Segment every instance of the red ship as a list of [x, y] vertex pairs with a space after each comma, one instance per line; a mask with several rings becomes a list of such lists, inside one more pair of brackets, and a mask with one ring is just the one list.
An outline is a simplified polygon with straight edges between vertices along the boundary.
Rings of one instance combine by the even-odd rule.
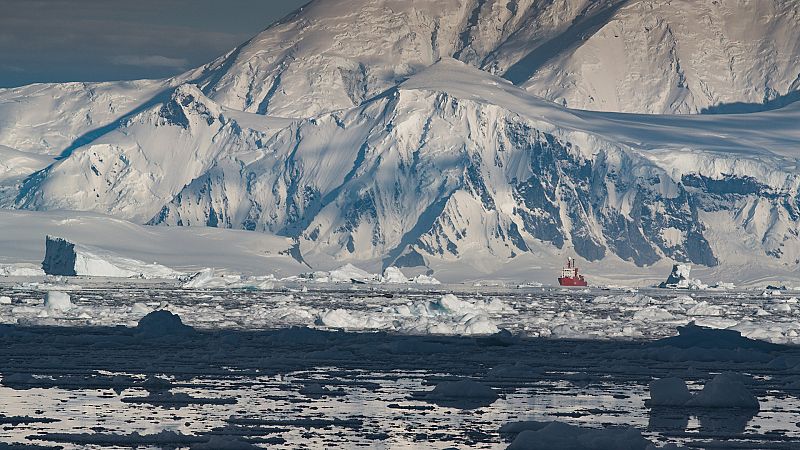
[[579, 269], [576, 267], [574, 259], [569, 256], [567, 264], [562, 270], [561, 277], [558, 278], [559, 284], [562, 286], [588, 286], [588, 284], [584, 277], [578, 273]]

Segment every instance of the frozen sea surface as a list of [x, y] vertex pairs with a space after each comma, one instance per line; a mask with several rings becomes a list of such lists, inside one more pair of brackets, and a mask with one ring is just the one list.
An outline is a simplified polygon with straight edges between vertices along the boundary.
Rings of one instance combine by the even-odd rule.
[[[798, 306], [791, 295], [756, 292], [695, 293], [659, 291], [641, 293], [528, 289], [370, 287], [280, 288], [273, 290], [192, 290], [152, 284], [90, 287], [56, 284], [16, 284], [0, 288], [0, 329], [0, 442], [66, 448], [247, 448], [506, 448], [515, 437], [507, 423], [522, 421], [556, 421], [593, 428], [632, 426], [657, 447], [672, 442], [692, 448], [800, 448], [800, 349], [796, 348]], [[731, 372], [758, 401], [759, 408], [648, 407], [649, 385], [654, 379], [675, 378], [685, 381], [694, 395], [721, 372]], [[708, 327], [741, 330], [742, 334], [687, 327], [678, 338], [676, 328], [692, 321]], [[45, 306], [46, 291], [66, 292], [58, 301]], [[160, 313], [142, 318], [154, 310], [168, 310], [180, 317]]]

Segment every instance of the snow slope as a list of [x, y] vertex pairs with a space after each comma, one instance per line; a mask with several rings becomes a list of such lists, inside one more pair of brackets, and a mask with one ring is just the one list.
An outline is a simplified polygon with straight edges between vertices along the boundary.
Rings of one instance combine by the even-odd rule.
[[562, 52], [542, 65], [532, 77], [523, 83], [529, 91], [573, 108], [609, 111], [648, 113], [744, 112], [778, 106], [800, 98], [800, 3], [792, 0], [762, 1], [673, 0], [636, 0], [627, 2], [598, 30], [571, 52]]
[[270, 274], [285, 276], [296, 274], [309, 269], [286, 254], [280, 254], [291, 247], [292, 243], [288, 239], [234, 230], [165, 228], [146, 227], [122, 220], [97, 214], [69, 212], [37, 212], [0, 210], [0, 229], [7, 231], [0, 234], [0, 264], [33, 264], [40, 266], [45, 254], [45, 238], [49, 235], [61, 236], [69, 240], [102, 250], [98, 252], [103, 256], [110, 254], [149, 263], [154, 262], [179, 271], [190, 272], [209, 267], [217, 267], [240, 273], [261, 275]]
[[800, 6], [793, 0], [753, 2], [702, 0], [556, 0], [545, 2], [530, 0], [464, 0], [380, 1], [316, 0], [209, 66], [211, 75], [199, 83], [206, 94], [219, 103], [237, 109], [278, 116], [301, 117], [357, 106], [443, 57], [453, 57], [494, 74], [501, 75], [533, 93], [574, 108], [641, 113], [694, 113], [738, 102], [759, 109], [767, 103], [800, 98], [800, 28]]

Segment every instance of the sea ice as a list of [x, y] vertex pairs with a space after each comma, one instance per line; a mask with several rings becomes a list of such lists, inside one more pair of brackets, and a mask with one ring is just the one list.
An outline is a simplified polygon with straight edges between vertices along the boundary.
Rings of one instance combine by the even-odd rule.
[[274, 288], [275, 277], [273, 275], [259, 276], [243, 276], [239, 274], [229, 273], [211, 268], [206, 268], [190, 276], [183, 282], [182, 287], [186, 289], [247, 289], [270, 290]]
[[685, 264], [675, 264], [667, 280], [659, 284], [658, 288], [683, 289], [706, 289], [709, 287], [698, 280], [690, 278], [691, 265]]
[[600, 429], [582, 427], [561, 422], [520, 422], [501, 427], [501, 433], [510, 434], [518, 433], [507, 450], [645, 450], [652, 445], [647, 439], [643, 438], [640, 431], [632, 427], [616, 427]]
[[139, 336], [150, 338], [154, 337], [169, 336], [184, 336], [190, 334], [194, 331], [192, 327], [184, 325], [180, 317], [168, 311], [162, 310], [158, 310], [150, 313], [143, 317], [138, 323], [136, 330]]
[[72, 304], [70, 299], [70, 295], [64, 292], [56, 291], [49, 291], [46, 295], [44, 303], [45, 308], [52, 311], [67, 311], [73, 308], [73, 304]]
[[12, 264], [8, 265], [0, 265], [0, 276], [13, 277], [40, 277], [45, 275], [45, 272], [39, 267], [32, 266], [31, 264]]
[[759, 400], [747, 389], [742, 380], [742, 375], [730, 372], [725, 372], [717, 375], [705, 385], [702, 391], [692, 397], [685, 406], [709, 408], [730, 408], [759, 409]]
[[646, 405], [651, 407], [666, 406], [682, 406], [693, 397], [687, 387], [685, 382], [681, 379], [672, 377], [674, 378], [665, 378], [654, 380], [649, 384], [650, 395], [650, 399], [646, 401]]

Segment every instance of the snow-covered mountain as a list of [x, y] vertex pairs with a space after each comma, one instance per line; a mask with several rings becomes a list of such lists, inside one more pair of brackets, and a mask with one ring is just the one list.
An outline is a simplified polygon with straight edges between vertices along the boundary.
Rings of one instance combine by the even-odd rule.
[[[0, 202], [6, 206], [38, 210], [66, 209], [104, 213], [139, 223], [243, 229], [293, 238], [306, 262], [313, 264], [348, 261], [370, 266], [440, 267], [463, 264], [487, 274], [522, 255], [576, 254], [589, 261], [627, 261], [640, 267], [670, 260], [730, 268], [747, 263], [792, 270], [800, 256], [800, 209], [798, 167], [800, 103], [789, 102], [798, 91], [798, 57], [797, 2], [716, 2], [650, 1], [365, 1], [317, 0], [211, 64], [169, 80], [119, 83], [40, 85], [0, 91], [0, 156], [16, 162], [0, 164]], [[601, 110], [690, 113], [738, 102], [766, 111], [734, 115], [642, 115], [572, 110], [558, 104]]]
[[228, 107], [251, 112], [288, 117], [307, 117], [318, 113], [357, 106], [442, 57], [452, 57], [505, 78], [535, 94], [573, 108], [609, 111], [649, 113], [695, 113], [707, 110], [754, 109], [795, 99], [800, 86], [800, 3], [794, 0], [747, 1], [733, 0], [470, 0], [374, 1], [318, 0], [208, 66], [208, 76], [199, 83], [207, 96]]

